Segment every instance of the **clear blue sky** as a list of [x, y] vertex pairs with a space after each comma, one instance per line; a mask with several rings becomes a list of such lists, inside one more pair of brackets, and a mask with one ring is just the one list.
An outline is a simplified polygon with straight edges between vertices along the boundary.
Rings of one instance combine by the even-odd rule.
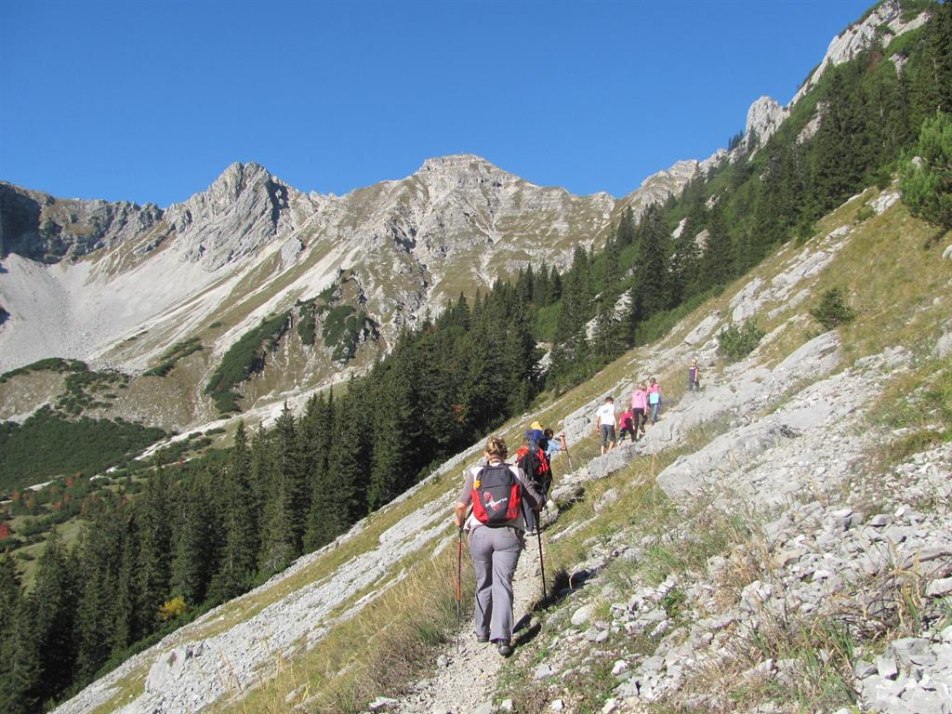
[[648, 175], [685, 158], [705, 158], [743, 128], [749, 103], [766, 93], [786, 105], [837, 33], [862, 16], [873, 0], [575, 0], [283, 0], [1, 0], [0, 5], [0, 179], [65, 197], [152, 202], [164, 207], [205, 189], [232, 161], [257, 162], [299, 190], [341, 194], [383, 180], [410, 176], [428, 157], [472, 152], [536, 184], [562, 186], [579, 195], [604, 190], [618, 197], [632, 191]]

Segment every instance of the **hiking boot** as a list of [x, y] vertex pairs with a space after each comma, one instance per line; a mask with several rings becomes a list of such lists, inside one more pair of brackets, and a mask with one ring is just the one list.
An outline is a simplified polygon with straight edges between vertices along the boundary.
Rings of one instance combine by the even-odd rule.
[[513, 652], [513, 649], [511, 645], [508, 640], [501, 640], [497, 642], [497, 650], [501, 656], [506, 657], [510, 656]]
[[476, 638], [477, 643], [488, 643], [489, 641], [489, 637], [484, 635], [480, 636], [478, 635]]

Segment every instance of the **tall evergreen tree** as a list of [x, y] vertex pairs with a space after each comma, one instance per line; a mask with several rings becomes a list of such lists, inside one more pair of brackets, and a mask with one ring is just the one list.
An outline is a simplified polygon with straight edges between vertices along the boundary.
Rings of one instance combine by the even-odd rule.
[[259, 543], [259, 531], [255, 498], [251, 485], [252, 458], [244, 422], [239, 422], [232, 450], [224, 470], [224, 533], [221, 562], [212, 587], [213, 595], [219, 599], [224, 600], [234, 597], [252, 585], [256, 568], [256, 555]]
[[169, 596], [172, 552], [172, 504], [168, 484], [169, 480], [165, 470], [160, 468], [147, 480], [141, 497], [135, 502], [139, 548], [138, 569], [135, 580], [137, 599], [136, 613], [138, 621], [137, 631], [143, 635], [149, 634], [156, 629], [160, 607]]
[[36, 614], [30, 606], [31, 600], [23, 595], [21, 580], [13, 557], [7, 554], [0, 558], [0, 710], [12, 714], [31, 714], [39, 709], [42, 681], [39, 653], [40, 642], [38, 636]]
[[718, 203], [711, 209], [707, 226], [708, 232], [708, 237], [702, 261], [702, 288], [707, 288], [726, 285], [734, 276], [735, 259], [733, 242], [721, 207]]
[[636, 238], [636, 227], [632, 209], [629, 204], [622, 212], [618, 225], [615, 232], [615, 243], [619, 251], [634, 243]]
[[82, 680], [90, 678], [111, 655], [117, 635], [116, 629], [120, 622], [116, 594], [120, 586], [120, 573], [125, 534], [124, 522], [118, 497], [107, 491], [88, 502], [86, 517], [89, 522], [81, 537], [78, 549], [78, 573], [79, 595], [76, 617], [77, 677]]
[[209, 482], [207, 477], [181, 485], [174, 541], [174, 553], [171, 565], [170, 596], [182, 596], [187, 606], [194, 607], [204, 602], [208, 593], [209, 584], [216, 569], [223, 527], [212, 504], [214, 497], [203, 485]]
[[255, 443], [255, 451], [265, 450], [267, 454], [258, 458], [259, 463], [266, 464], [267, 470], [265, 477], [269, 485], [263, 506], [261, 525], [261, 541], [258, 562], [260, 570], [266, 573], [276, 572], [286, 567], [296, 555], [295, 534], [291, 505], [292, 499], [292, 487], [288, 472], [284, 469], [287, 428], [283, 435], [277, 427], [264, 435]]
[[68, 551], [58, 531], [55, 527], [48, 536], [45, 549], [37, 562], [36, 580], [30, 595], [30, 610], [35, 621], [39, 666], [42, 673], [38, 693], [41, 701], [52, 699], [67, 688], [73, 680], [75, 668], [75, 638], [74, 627], [77, 598], [75, 578]]
[[639, 248], [635, 271], [634, 299], [632, 308], [635, 312], [639, 321], [668, 308], [670, 304], [670, 288], [668, 231], [665, 224], [661, 207], [655, 204], [647, 208], [640, 221], [638, 234]]

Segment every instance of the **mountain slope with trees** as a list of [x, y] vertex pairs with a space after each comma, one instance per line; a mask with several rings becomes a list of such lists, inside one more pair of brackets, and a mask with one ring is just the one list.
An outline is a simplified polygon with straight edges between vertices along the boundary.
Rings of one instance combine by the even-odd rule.
[[[52, 535], [37, 565], [33, 589], [24, 593], [13, 560], [4, 560], [0, 622], [0, 647], [16, 656], [3, 658], [11, 711], [33, 711], [180, 624], [258, 584], [302, 554], [336, 541], [358, 520], [397, 498], [448, 458], [527, 409], [568, 409], [559, 399], [632, 347], [643, 348], [778, 249], [814, 236], [826, 213], [871, 184], [884, 183], [905, 163], [923, 127], [920, 149], [947, 135], [933, 124], [934, 107], [947, 106], [952, 78], [948, 73], [950, 5], [932, 6], [933, 21], [886, 47], [874, 47], [826, 73], [766, 144], [695, 177], [680, 199], [646, 210], [639, 218], [622, 211], [603, 252], [577, 247], [568, 270], [529, 266], [470, 299], [462, 295], [437, 316], [397, 336], [391, 355], [373, 366], [367, 375], [313, 398], [300, 416], [285, 408], [274, 426], [249, 433], [239, 427], [233, 448], [180, 464], [166, 464], [151, 472], [137, 495], [120, 483], [85, 500], [83, 517], [89, 525], [73, 548]], [[861, 155], [843, 156], [833, 148], [860, 135]], [[948, 153], [928, 152], [926, 167], [941, 174]], [[538, 343], [551, 345], [550, 367], [543, 371]], [[816, 116], [821, 120], [811, 139], [799, 140]]]

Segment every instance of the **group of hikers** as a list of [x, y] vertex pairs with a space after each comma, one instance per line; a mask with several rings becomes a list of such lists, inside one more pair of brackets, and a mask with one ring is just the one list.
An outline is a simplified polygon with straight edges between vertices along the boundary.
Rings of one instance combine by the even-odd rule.
[[[627, 435], [633, 443], [644, 436], [649, 419], [652, 424], [657, 423], [662, 405], [661, 387], [653, 376], [647, 384], [643, 381], [638, 383], [632, 392], [629, 407], [616, 417], [614, 401], [613, 396], [607, 396], [601, 406], [596, 410], [595, 421], [596, 435], [600, 436], [601, 451], [602, 455], [615, 448], [619, 440], [624, 440]], [[616, 436], [616, 428], [619, 432]]]
[[[464, 530], [468, 532], [470, 550], [475, 576], [475, 631], [477, 642], [494, 644], [499, 654], [506, 657], [512, 654], [513, 616], [513, 578], [527, 533], [540, 533], [540, 514], [547, 501], [552, 482], [551, 459], [561, 451], [568, 452], [564, 431], [556, 438], [554, 432], [536, 421], [531, 424], [512, 464], [508, 462], [509, 450], [502, 436], [491, 436], [487, 441], [480, 462], [465, 472], [465, 478], [454, 507], [454, 520], [459, 532], [458, 568], [461, 568], [462, 539]], [[622, 440], [627, 434], [633, 442], [643, 436], [649, 419], [652, 424], [657, 423], [662, 403], [661, 389], [655, 377], [647, 382], [639, 382], [632, 392], [630, 406], [616, 419], [614, 399], [609, 395], [596, 411], [594, 420], [603, 455], [616, 446], [616, 427], [620, 425]], [[688, 369], [688, 391], [700, 390], [700, 371], [696, 358]], [[545, 579], [543, 566], [543, 590], [545, 594]], [[458, 572], [458, 587], [462, 578]]]

